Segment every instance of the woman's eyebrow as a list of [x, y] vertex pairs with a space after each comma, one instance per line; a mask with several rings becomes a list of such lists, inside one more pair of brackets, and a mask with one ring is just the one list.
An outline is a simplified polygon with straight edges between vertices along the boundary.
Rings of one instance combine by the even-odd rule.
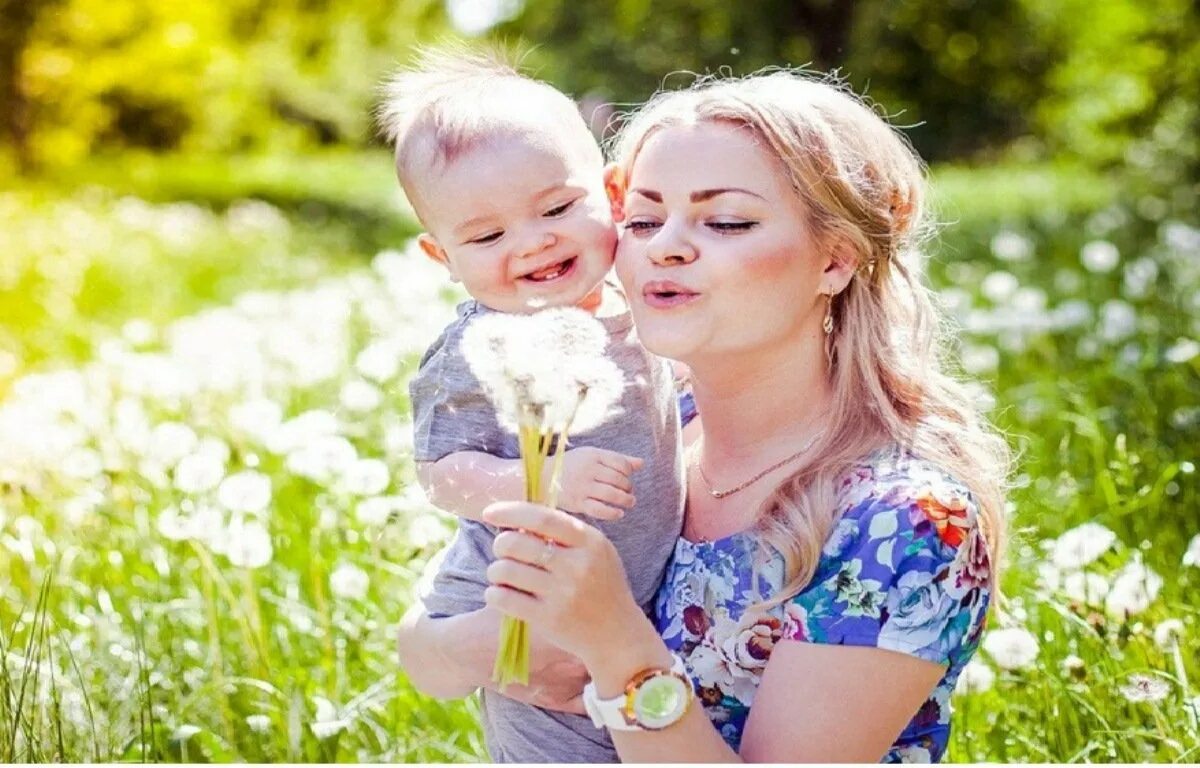
[[[764, 200], [764, 197], [747, 189], [731, 187], [729, 188], [719, 188], [700, 190], [691, 193], [689, 198], [692, 203], [705, 202], [723, 194], [738, 193], [749, 195]], [[634, 188], [629, 191], [641, 195], [656, 203], [662, 203], [663, 199], [661, 193], [651, 190], [639, 188]]]

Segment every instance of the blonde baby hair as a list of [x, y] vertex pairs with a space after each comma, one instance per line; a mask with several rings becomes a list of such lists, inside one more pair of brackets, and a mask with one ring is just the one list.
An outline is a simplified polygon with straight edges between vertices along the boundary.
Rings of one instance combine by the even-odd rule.
[[659, 93], [625, 121], [614, 141], [615, 154], [627, 177], [645, 141], [663, 128], [715, 122], [737, 126], [751, 132], [778, 160], [807, 210], [819, 243], [848, 245], [858, 266], [848, 286], [830, 300], [835, 329], [827, 342], [828, 373], [835, 397], [826, 430], [798, 468], [774, 490], [758, 517], [757, 529], [784, 558], [787, 571], [785, 588], [764, 606], [780, 603], [799, 592], [812, 579], [825, 541], [837, 522], [836, 483], [870, 452], [895, 442], [958, 478], [977, 500], [979, 523], [991, 565], [993, 594], [999, 595], [998, 577], [1006, 538], [1006, 493], [1011, 460], [1007, 443], [979, 412], [968, 387], [948, 373], [940, 356], [948, 333], [923, 279], [924, 256], [920, 250], [928, 230], [924, 167], [905, 138], [840, 82], [802, 71], [770, 70], [743, 78], [705, 78], [688, 89]]

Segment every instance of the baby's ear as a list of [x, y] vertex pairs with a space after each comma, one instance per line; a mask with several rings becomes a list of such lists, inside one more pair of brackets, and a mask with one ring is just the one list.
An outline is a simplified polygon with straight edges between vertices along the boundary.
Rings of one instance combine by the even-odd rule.
[[618, 223], [623, 221], [625, 217], [625, 203], [626, 181], [622, 168], [617, 163], [610, 163], [604, 167], [603, 173], [605, 190], [609, 200], [613, 220]]
[[433, 261], [440, 264], [448, 270], [452, 281], [459, 282], [459, 278], [444, 249], [440, 245], [434, 237], [427, 233], [423, 233], [418, 236], [417, 241], [418, 245], [424, 254]]

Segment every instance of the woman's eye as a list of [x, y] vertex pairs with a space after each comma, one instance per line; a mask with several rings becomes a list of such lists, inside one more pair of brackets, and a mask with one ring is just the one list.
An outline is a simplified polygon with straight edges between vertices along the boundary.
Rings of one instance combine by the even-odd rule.
[[757, 226], [759, 222], [753, 221], [741, 221], [737, 222], [711, 222], [707, 225], [712, 229], [719, 232], [742, 232], [750, 230]]
[[496, 241], [502, 236], [503, 232], [495, 232], [489, 233], [480, 237], [469, 240], [468, 242], [474, 244], [488, 244]]
[[647, 220], [634, 220], [626, 222], [626, 230], [631, 230], [635, 232], [645, 232], [658, 227], [660, 225], [656, 222]]
[[550, 218], [560, 216], [572, 207], [575, 201], [573, 200], [557, 206], [545, 212], [543, 216]]

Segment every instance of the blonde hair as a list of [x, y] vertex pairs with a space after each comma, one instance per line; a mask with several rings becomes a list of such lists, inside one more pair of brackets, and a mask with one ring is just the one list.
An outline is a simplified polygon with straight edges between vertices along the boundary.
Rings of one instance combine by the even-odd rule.
[[417, 48], [412, 63], [393, 72], [380, 86], [380, 100], [374, 115], [382, 137], [394, 147], [397, 173], [401, 185], [419, 213], [420, 183], [425, 173], [451, 162], [462, 154], [503, 137], [558, 130], [554, 138], [575, 143], [599, 166], [603, 163], [601, 151], [573, 101], [552, 86], [522, 74], [512, 56], [499, 48], [468, 47], [459, 43]]
[[808, 212], [819, 243], [844, 243], [857, 259], [857, 270], [845, 289], [830, 300], [835, 329], [826, 344], [833, 401], [827, 427], [802, 464], [777, 487], [758, 515], [757, 532], [784, 557], [787, 576], [782, 592], [764, 605], [776, 604], [799, 592], [812, 579], [824, 544], [839, 516], [836, 497], [838, 482], [870, 453], [895, 442], [958, 478], [973, 494], [991, 565], [993, 592], [998, 594], [998, 576], [1005, 540], [1005, 495], [1011, 458], [1007, 444], [975, 407], [968, 388], [946, 372], [939, 356], [946, 333], [923, 278], [922, 243], [927, 230], [924, 168], [905, 138], [842, 84], [801, 71], [774, 70], [740, 79], [707, 77], [686, 90], [659, 93], [625, 121], [613, 145], [627, 179], [640, 149], [655, 132], [673, 126], [718, 122], [748, 130], [777, 157]]

